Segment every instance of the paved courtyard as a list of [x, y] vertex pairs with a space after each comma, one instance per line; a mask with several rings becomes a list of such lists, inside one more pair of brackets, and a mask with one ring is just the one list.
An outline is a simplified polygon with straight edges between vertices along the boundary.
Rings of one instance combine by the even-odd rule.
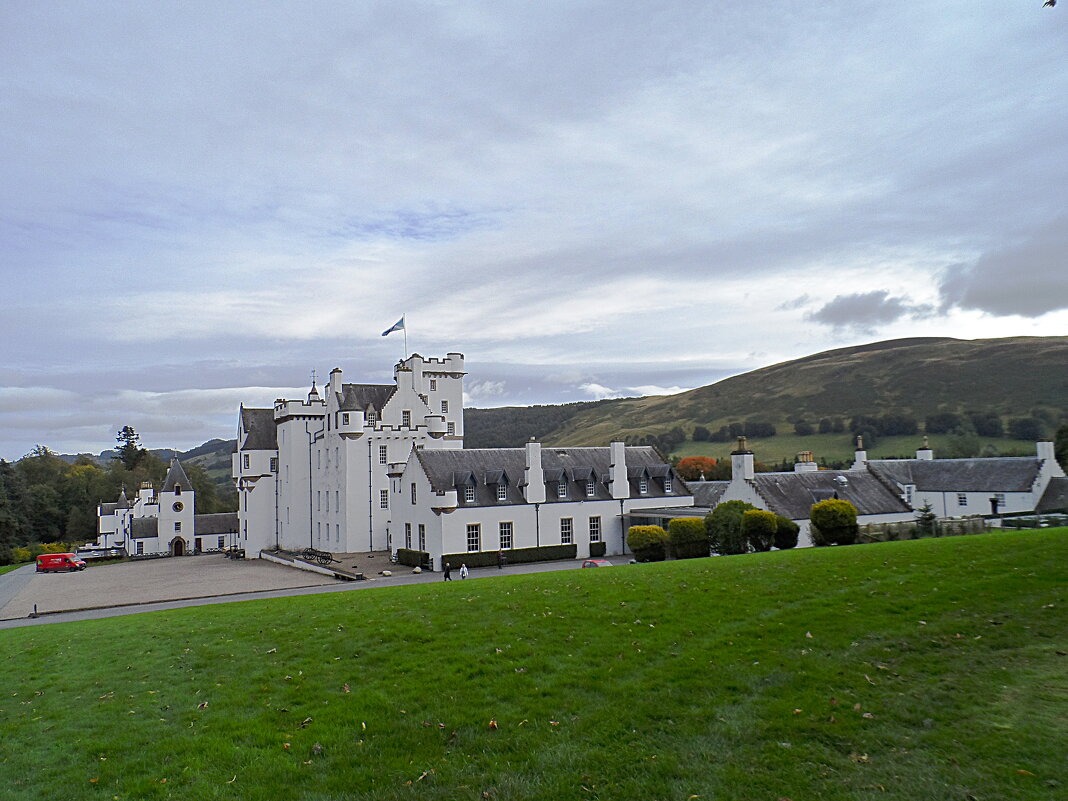
[[35, 603], [39, 613], [143, 603], [336, 584], [337, 579], [258, 560], [230, 560], [218, 553], [197, 556], [159, 559], [91, 566], [82, 572], [37, 574], [31, 566], [0, 577], [0, 583], [17, 585], [13, 596], [0, 594], [0, 619], [24, 618], [33, 612]]

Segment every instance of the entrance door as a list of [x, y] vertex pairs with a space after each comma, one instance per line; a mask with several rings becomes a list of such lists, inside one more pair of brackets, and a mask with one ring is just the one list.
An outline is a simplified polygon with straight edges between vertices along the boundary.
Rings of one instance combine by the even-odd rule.
[[185, 555], [185, 543], [183, 539], [177, 536], [171, 543], [171, 552], [173, 556], [181, 556]]

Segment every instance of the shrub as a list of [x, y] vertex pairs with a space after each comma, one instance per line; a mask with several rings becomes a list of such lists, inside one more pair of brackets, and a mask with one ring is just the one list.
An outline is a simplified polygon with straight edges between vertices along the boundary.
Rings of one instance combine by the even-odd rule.
[[789, 549], [797, 547], [800, 527], [797, 523], [787, 518], [780, 516], [776, 516], [776, 530], [774, 538], [774, 543], [775, 547], [781, 550]]
[[813, 505], [810, 515], [813, 543], [819, 545], [837, 544], [841, 545], [852, 544], [856, 542], [858, 530], [857, 521], [857, 510], [850, 502], [838, 499], [828, 499]]
[[694, 429], [692, 435], [692, 440], [696, 442], [705, 441], [711, 441], [711, 433], [707, 427], [698, 425]]
[[949, 412], [941, 412], [927, 416], [925, 423], [925, 431], [929, 434], [946, 434], [963, 425], [963, 419], [957, 414]]
[[590, 542], [590, 557], [601, 557], [605, 555], [606, 551], [606, 544], [603, 540], [599, 542]]
[[703, 519], [696, 518], [675, 518], [670, 521], [668, 529], [669, 540], [674, 557], [679, 559], [705, 557], [710, 555], [708, 540]]
[[794, 423], [794, 431], [797, 436], [808, 436], [815, 433], [815, 427], [810, 423], [804, 420], [800, 420]]
[[742, 517], [745, 511], [756, 509], [753, 505], [736, 500], [719, 504], [705, 519], [705, 525], [709, 540], [710, 549], [717, 554], [740, 554], [748, 552], [748, 543], [741, 529]]
[[[577, 555], [577, 546], [573, 543], [566, 544], [514, 549], [505, 549], [507, 564], [514, 564], [571, 559], [575, 559]], [[461, 564], [467, 564], [468, 568], [498, 566], [498, 551], [492, 551], [463, 552], [442, 555], [441, 564], [448, 562], [457, 570]]]
[[35, 558], [28, 547], [15, 547], [13, 550], [13, 563], [19, 563], [30, 562]]
[[745, 511], [742, 516], [741, 523], [741, 531], [751, 549], [758, 552], [765, 552], [771, 550], [777, 528], [776, 515], [769, 511], [755, 509]]
[[628, 531], [627, 538], [627, 543], [638, 562], [662, 561], [665, 557], [665, 551], [668, 538], [667, 532], [661, 526], [650, 525], [646, 526], [631, 526]]
[[415, 567], [426, 567], [430, 565], [430, 556], [428, 552], [404, 548], [397, 548], [397, 562], [403, 565]]
[[1044, 436], [1044, 427], [1042, 421], [1032, 417], [1017, 418], [1010, 421], [1008, 430], [1010, 439], [1032, 441], [1042, 440]]

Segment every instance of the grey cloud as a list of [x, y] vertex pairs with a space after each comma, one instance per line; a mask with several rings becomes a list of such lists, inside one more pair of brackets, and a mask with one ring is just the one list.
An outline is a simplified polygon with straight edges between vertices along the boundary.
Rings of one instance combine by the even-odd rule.
[[912, 304], [900, 297], [891, 297], [888, 291], [881, 290], [864, 293], [856, 293], [848, 295], [839, 295], [819, 309], [806, 315], [807, 319], [836, 328], [850, 328], [862, 331], [871, 331], [882, 325], [887, 325], [905, 317], [915, 317], [930, 314], [931, 310], [929, 306]]
[[1047, 313], [1068, 308], [1068, 217], [1061, 217], [1039, 230], [1017, 245], [984, 253], [972, 264], [960, 263], [946, 269], [941, 279], [940, 292], [944, 308], [955, 307], [980, 310], [995, 315], [1018, 315], [1026, 317], [1038, 317]]

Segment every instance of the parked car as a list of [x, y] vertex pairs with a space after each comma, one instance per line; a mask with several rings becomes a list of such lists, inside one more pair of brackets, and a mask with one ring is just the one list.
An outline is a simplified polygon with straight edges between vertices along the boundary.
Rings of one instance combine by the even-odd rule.
[[36, 572], [79, 571], [85, 569], [87, 563], [80, 559], [73, 553], [50, 553], [38, 555], [36, 562]]
[[581, 567], [584, 568], [588, 568], [612, 566], [611, 562], [605, 559], [589, 559], [584, 561]]

